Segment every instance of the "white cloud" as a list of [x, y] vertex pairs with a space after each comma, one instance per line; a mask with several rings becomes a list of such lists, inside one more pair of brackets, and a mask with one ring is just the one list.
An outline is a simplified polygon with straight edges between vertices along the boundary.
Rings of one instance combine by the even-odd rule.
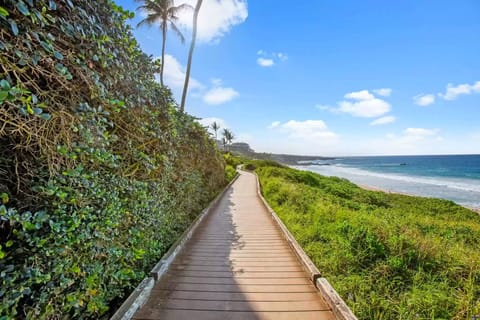
[[251, 143], [249, 142], [254, 141], [254, 136], [253, 136], [249, 133], [240, 133], [235, 137], [235, 141], [238, 142], [242, 142]]
[[393, 116], [384, 116], [386, 117], [382, 117], [375, 120], [370, 123], [371, 126], [382, 125], [383, 125], [395, 122], [396, 120], [397, 119]]
[[413, 98], [415, 104], [419, 105], [420, 106], [427, 106], [432, 104], [435, 103], [435, 96], [432, 94], [420, 94], [422, 95], [418, 95]]
[[289, 134], [292, 138], [298, 138], [308, 140], [316, 139], [320, 138], [327, 139], [337, 138], [337, 136], [334, 132], [330, 131], [324, 121], [320, 120], [309, 120], [301, 121], [291, 120], [287, 122], [282, 124], [276, 124], [275, 127], [279, 127]]
[[[197, 38], [199, 42], [207, 43], [212, 42], [218, 42], [220, 38], [230, 31], [233, 26], [243, 23], [248, 18], [248, 9], [246, 0], [207, 0], [209, 1], [204, 1], [200, 10], [198, 20], [198, 29]], [[179, 23], [191, 31], [192, 25], [192, 11], [184, 11], [179, 16]], [[181, 1], [174, 1], [177, 6], [180, 2], [189, 4], [194, 8], [197, 0], [183, 0]]]
[[[185, 67], [180, 64], [176, 58], [171, 55], [167, 54], [165, 55], [164, 74], [164, 81], [167, 86], [174, 90], [177, 89], [182, 89], [184, 85], [185, 77]], [[202, 88], [203, 86], [199, 81], [193, 78], [190, 78], [189, 83], [189, 90]]]
[[372, 91], [378, 95], [385, 97], [389, 97], [391, 95], [392, 91], [392, 89], [390, 88], [380, 88], [382, 89], [377, 89]]
[[316, 108], [323, 111], [327, 110], [331, 110], [335, 108], [330, 107], [332, 106], [318, 104], [314, 106], [316, 107], [314, 108]]
[[203, 97], [203, 101], [207, 104], [212, 105], [218, 105], [223, 104], [230, 101], [239, 96], [239, 93], [235, 89], [228, 87], [223, 87], [221, 79], [212, 79], [212, 83], [213, 87], [205, 93]]
[[272, 129], [277, 127], [282, 123], [279, 121], [275, 121], [271, 123], [268, 127], [270, 129]]
[[283, 62], [287, 60], [288, 60], [288, 55], [284, 53], [280, 52], [278, 53], [276, 52], [270, 53], [266, 51], [262, 50], [258, 50], [257, 53], [258, 57], [257, 60], [257, 64], [263, 67], [270, 67], [274, 66], [277, 62]]
[[391, 110], [391, 105], [387, 102], [381, 99], [377, 98], [367, 90], [361, 90], [363, 91], [352, 92], [345, 95], [344, 97], [353, 101], [342, 101], [338, 103], [339, 107], [337, 111], [348, 113], [356, 117], [372, 118], [381, 116], [387, 113]]
[[222, 79], [218, 78], [212, 78], [211, 81], [212, 85], [215, 86], [221, 86], [223, 82]]
[[277, 53], [277, 57], [282, 61], [284, 61], [288, 60], [288, 55], [287, 55], [283, 53]]
[[371, 100], [375, 98], [368, 90], [360, 90], [362, 91], [353, 92], [345, 94], [344, 98], [349, 99], [362, 101], [363, 100]]
[[225, 120], [221, 119], [222, 118], [210, 117], [206, 117], [208, 118], [204, 118], [197, 120], [200, 124], [206, 127], [208, 127], [209, 132], [213, 133], [215, 132], [211, 129], [211, 125], [214, 121], [215, 122], [219, 125], [221, 129], [228, 128], [230, 128], [229, 127]]
[[390, 133], [384, 136], [373, 139], [360, 140], [355, 143], [357, 148], [361, 154], [383, 154], [398, 155], [431, 154], [450, 153], [456, 149], [446, 145], [446, 141], [439, 134], [441, 130], [429, 128], [415, 127], [411, 127], [405, 129], [398, 133]]
[[480, 81], [475, 82], [477, 83], [471, 84], [462, 84], [455, 86], [452, 84], [448, 84], [446, 90], [445, 94], [440, 93], [439, 96], [446, 100], [454, 100], [458, 98], [458, 96], [465, 95], [469, 95], [473, 93], [480, 93]]
[[404, 133], [406, 137], [423, 138], [436, 135], [438, 133], [438, 129], [434, 129], [416, 128], [408, 128], [404, 130]]
[[257, 59], [257, 64], [263, 67], [270, 67], [274, 65], [276, 63], [272, 60], [274, 59], [268, 59], [260, 57], [260, 58]]

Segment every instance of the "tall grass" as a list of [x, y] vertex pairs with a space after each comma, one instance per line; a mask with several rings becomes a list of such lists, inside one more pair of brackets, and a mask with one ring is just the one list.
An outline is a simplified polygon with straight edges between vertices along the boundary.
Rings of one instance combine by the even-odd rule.
[[480, 215], [449, 201], [364, 190], [344, 179], [321, 176], [313, 173], [275, 166], [263, 162], [254, 164], [260, 179], [264, 196], [324, 275], [332, 284], [357, 316], [361, 319], [469, 319], [480, 314]]

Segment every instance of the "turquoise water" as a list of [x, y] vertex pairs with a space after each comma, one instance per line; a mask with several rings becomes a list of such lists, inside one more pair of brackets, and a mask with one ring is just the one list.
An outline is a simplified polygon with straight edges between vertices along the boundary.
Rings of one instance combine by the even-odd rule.
[[323, 175], [343, 177], [357, 184], [379, 188], [390, 191], [422, 196], [448, 199], [469, 207], [480, 208], [480, 155], [446, 155], [444, 156], [396, 156], [362, 157], [349, 157], [315, 161], [306, 166], [301, 166], [297, 168], [315, 172]]

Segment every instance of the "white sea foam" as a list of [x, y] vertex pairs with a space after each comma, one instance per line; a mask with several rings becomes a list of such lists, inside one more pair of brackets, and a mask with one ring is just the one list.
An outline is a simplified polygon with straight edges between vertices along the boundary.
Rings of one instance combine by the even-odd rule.
[[437, 177], [427, 177], [375, 172], [357, 168], [346, 166], [342, 164], [334, 165], [320, 165], [300, 166], [299, 169], [312, 171], [323, 175], [332, 176], [336, 176], [348, 179], [355, 183], [375, 187], [389, 191], [407, 193], [414, 195], [445, 198], [467, 206], [479, 208], [480, 190], [480, 181], [476, 179], [461, 179]]
[[[472, 180], [471, 182], [465, 179], [459, 180], [461, 179], [441, 178], [443, 179], [414, 176], [411, 176], [392, 174], [379, 173], [341, 165], [333, 165], [328, 167], [330, 168], [333, 176], [335, 171], [343, 172], [349, 175], [353, 175], [374, 177], [383, 179], [387, 179], [420, 184], [426, 184], [444, 187], [466, 191], [476, 192], [480, 193], [480, 182]], [[318, 170], [318, 166], [310, 166], [316, 171], [325, 171], [323, 170]]]

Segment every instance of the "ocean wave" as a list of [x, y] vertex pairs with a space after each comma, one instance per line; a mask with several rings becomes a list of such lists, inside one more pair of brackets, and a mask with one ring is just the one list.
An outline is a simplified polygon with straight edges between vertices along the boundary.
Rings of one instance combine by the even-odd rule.
[[[337, 175], [338, 173], [344, 173], [342, 176], [348, 179], [348, 175], [352, 175], [372, 177], [383, 179], [387, 179], [411, 183], [431, 185], [459, 190], [463, 191], [480, 193], [480, 182], [473, 179], [470, 181], [443, 178], [445, 179], [420, 177], [418, 176], [410, 176], [394, 174], [386, 174], [340, 165], [333, 165], [328, 167], [328, 174], [332, 175]], [[314, 170], [321, 173], [326, 171], [324, 167], [319, 170]], [[312, 166], [313, 170], [317, 166]], [[336, 174], [335, 171], [339, 172]]]

